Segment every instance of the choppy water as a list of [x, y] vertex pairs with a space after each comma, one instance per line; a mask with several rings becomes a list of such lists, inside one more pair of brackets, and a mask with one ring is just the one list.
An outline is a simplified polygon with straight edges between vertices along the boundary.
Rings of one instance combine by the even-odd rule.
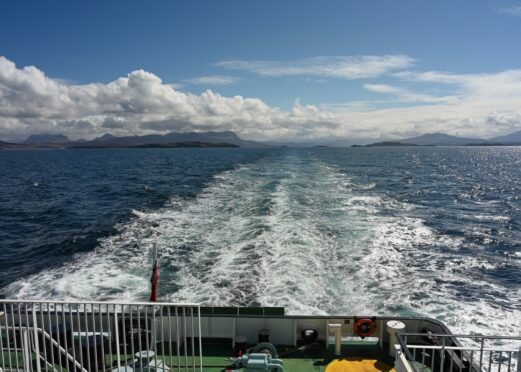
[[0, 236], [1, 292], [4, 297], [35, 298], [145, 300], [148, 296], [152, 249], [157, 244], [160, 266], [160, 295], [164, 300], [193, 301], [216, 305], [283, 305], [290, 313], [317, 314], [322, 313], [428, 315], [444, 321], [456, 331], [519, 334], [521, 327], [521, 148], [432, 148], [195, 149], [80, 150], [76, 151], [3, 151], [0, 155]]

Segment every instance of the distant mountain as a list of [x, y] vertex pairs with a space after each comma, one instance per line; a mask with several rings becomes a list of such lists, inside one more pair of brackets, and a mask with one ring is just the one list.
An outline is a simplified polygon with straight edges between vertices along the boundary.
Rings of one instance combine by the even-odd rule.
[[91, 142], [98, 142], [109, 141], [117, 137], [107, 133], [99, 137], [94, 138]]
[[31, 135], [22, 143], [26, 144], [30, 144], [51, 143], [65, 143], [70, 142], [70, 141], [67, 136], [66, 136], [62, 134], [40, 134], [36, 135]]
[[[366, 145], [365, 147], [391, 147], [410, 146], [419, 146], [416, 144], [410, 143], [406, 143], [395, 141], [382, 141], [384, 142], [379, 142]], [[363, 147], [359, 145], [358, 145], [354, 147]]]
[[517, 144], [521, 143], [521, 130], [507, 135], [495, 137], [491, 139], [491, 140], [495, 142], [499, 142], [507, 144], [512, 143], [517, 143]]
[[415, 137], [403, 139], [398, 142], [409, 144], [413, 144], [427, 146], [425, 145], [438, 146], [459, 146], [470, 145], [485, 144], [489, 144], [492, 142], [487, 140], [479, 138], [466, 138], [448, 135], [443, 133], [429, 133], [431, 134], [426, 134]]
[[208, 132], [188, 132], [178, 133], [174, 132], [163, 135], [126, 136], [122, 137], [117, 137], [107, 134], [88, 142], [82, 143], [82, 147], [86, 147], [90, 145], [95, 146], [102, 144], [106, 147], [114, 146], [115, 147], [153, 145], [169, 144], [176, 143], [198, 143], [221, 144], [229, 144], [242, 147], [265, 147], [269, 145], [258, 142], [244, 140], [235, 133], [231, 131], [218, 132], [210, 131]]

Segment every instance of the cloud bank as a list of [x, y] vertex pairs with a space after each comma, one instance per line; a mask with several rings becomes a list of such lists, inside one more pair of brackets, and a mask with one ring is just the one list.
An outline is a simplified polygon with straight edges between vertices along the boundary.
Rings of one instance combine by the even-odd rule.
[[331, 56], [327, 57], [323, 56], [286, 62], [274, 61], [260, 61], [234, 60], [222, 61], [216, 64], [219, 67], [232, 70], [243, 70], [265, 76], [279, 77], [284, 76], [307, 75], [341, 78], [350, 80], [354, 79], [371, 78], [377, 77], [390, 71], [404, 69], [410, 67], [416, 61], [412, 58], [405, 55], [386, 55], [382, 56]]
[[[412, 65], [413, 58], [385, 56], [379, 59], [356, 57], [340, 60], [335, 56], [328, 62], [322, 57], [290, 63], [286, 67], [279, 63], [264, 62], [256, 67], [261, 75], [280, 76], [286, 74], [318, 75], [346, 79], [359, 79], [386, 74], [403, 83], [437, 84], [455, 93], [440, 97], [412, 92], [406, 89], [384, 84], [365, 84], [365, 89], [381, 96], [391, 96], [402, 102], [414, 102], [409, 106], [384, 109], [371, 109], [372, 101], [357, 101], [340, 104], [344, 109], [334, 109], [336, 104], [316, 106], [303, 104], [297, 99], [291, 109], [286, 111], [270, 106], [258, 98], [226, 97], [210, 90], [198, 95], [183, 92], [173, 85], [165, 83], [157, 75], [139, 69], [109, 83], [75, 84], [46, 76], [44, 72], [33, 66], [20, 68], [5, 57], [0, 57], [0, 140], [9, 140], [35, 133], [62, 133], [74, 138], [91, 138], [108, 132], [117, 135], [135, 135], [181, 131], [232, 130], [245, 138], [270, 140], [283, 139], [344, 138], [397, 138], [440, 130], [454, 135], [491, 136], [507, 133], [521, 128], [521, 70], [511, 70], [493, 74], [462, 75], [440, 72], [417, 72], [406, 70]], [[367, 71], [357, 64], [367, 62]]]

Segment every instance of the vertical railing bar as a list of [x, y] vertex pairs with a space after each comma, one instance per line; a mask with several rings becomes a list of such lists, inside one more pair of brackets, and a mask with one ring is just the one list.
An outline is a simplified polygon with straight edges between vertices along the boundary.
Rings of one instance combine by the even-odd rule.
[[80, 363], [82, 368], [85, 368], [85, 365], [83, 357], [82, 342], [82, 337], [83, 337], [81, 329], [82, 328], [81, 323], [81, 319], [79, 314], [80, 308], [80, 307], [78, 304], [76, 307], [76, 315], [78, 327], [78, 332], [79, 336], [78, 339], [79, 343]]
[[94, 363], [95, 371], [98, 371], [99, 369], [97, 357], [97, 350], [96, 352], [97, 347], [96, 332], [95, 311], [95, 303], [91, 303], [91, 321], [93, 329], [92, 330], [92, 335], [91, 339], [93, 340], [93, 345], [88, 345], [90, 350], [93, 346], [95, 350], [91, 350], [94, 352]]
[[148, 306], [145, 305], [144, 307], [145, 311], [145, 316], [144, 314], [145, 322], [146, 344], [147, 366], [147, 371], [150, 372], [150, 354], [149, 356], [150, 346], [149, 334], [148, 317]]
[[10, 332], [10, 328], [8, 322], [8, 315], [6, 303], [3, 304], [4, 311], [4, 315], [6, 330], [6, 334], [7, 338], [6, 343], [7, 341], [8, 355], [9, 369], [12, 370], [12, 365], [11, 348], [10, 343], [11, 343], [9, 334]]
[[87, 303], [85, 303], [84, 306], [84, 317], [85, 329], [85, 333], [86, 339], [85, 337], [85, 342], [87, 353], [87, 362], [88, 370], [91, 371], [91, 353], [89, 341], [88, 322], [88, 310]]
[[[25, 331], [29, 340], [34, 336], [34, 331], [32, 334], [29, 330], [29, 320], [28, 311], [28, 307], [26, 304], [25, 309], [25, 319], [26, 317]], [[31, 372], [33, 371], [33, 364], [31, 363], [32, 359], [32, 352], [30, 346], [31, 346], [31, 342], [29, 341], [29, 345], [26, 345], [30, 348], [29, 349], [28, 353], [24, 353], [24, 356], [27, 355], [31, 358], [30, 359], [27, 363], [29, 366]], [[36, 344], [35, 346], [34, 344], [35, 348], [36, 350]]]
[[[114, 330], [113, 332], [115, 336], [116, 341], [115, 345], [116, 353], [116, 358], [118, 371], [121, 365], [121, 356], [120, 351], [121, 349], [119, 335], [120, 335], [119, 326], [119, 322], [117, 314], [117, 304], [114, 304], [113, 312], [114, 318]], [[121, 304], [121, 310], [122, 316], [124, 319], [124, 306], [125, 305]], [[127, 365], [125, 370], [129, 369]], [[127, 363], [126, 359], [126, 355], [125, 358], [125, 363]], [[111, 369], [112, 367], [112, 360], [111, 362]], [[125, 346], [125, 352], [126, 350], [126, 344]], [[112, 345], [111, 347], [111, 353], [112, 351]], [[111, 332], [111, 336], [112, 338], [112, 334]], [[125, 339], [125, 335], [124, 333], [124, 337]]]
[[[108, 341], [110, 364], [109, 366], [112, 370], [113, 362], [113, 350], [112, 346], [113, 342], [113, 335], [111, 323], [110, 306], [111, 305], [107, 304], [106, 307], [107, 324], [108, 330], [108, 337], [109, 343]], [[114, 320], [115, 322], [116, 318], [114, 315]], [[119, 369], [120, 367], [118, 364], [117, 368]], [[114, 310], [116, 306], [114, 303]], [[118, 335], [115, 336], [118, 337]], [[115, 315], [115, 310], [114, 313]]]
[[484, 337], [481, 337], [480, 355], [479, 368], [480, 372], [482, 369], [483, 354], [484, 342]]
[[194, 372], [195, 372], [195, 358], [196, 354], [195, 349], [194, 327], [194, 315], [193, 306], [190, 306], [191, 324], [191, 341], [192, 351], [191, 349], [192, 357], [192, 368]]
[[72, 336], [71, 340], [72, 344], [71, 346], [72, 350], [72, 356], [75, 362], [76, 361], [77, 362], [76, 356], [76, 352], [74, 342], [74, 323], [72, 313], [72, 305], [74, 304], [70, 303], [68, 308], [69, 310], [69, 317], [70, 325], [71, 329], [70, 332]]
[[[127, 334], [126, 328], [125, 309], [125, 305], [122, 305], [121, 310], [122, 308], [121, 317], [122, 326], [123, 338], [123, 347], [125, 358], [124, 357], [125, 363], [125, 370], [128, 370], [128, 364], [127, 349], [127, 345], [126, 332]], [[118, 354], [119, 356], [119, 350], [117, 350]]]
[[[141, 331], [141, 321], [140, 310], [140, 306], [137, 306], [137, 310], [138, 328], [138, 338], [139, 352], [143, 351], [142, 350]], [[142, 359], [141, 357], [139, 358], [140, 362], [140, 367], [142, 371], [143, 368]]]
[[[60, 335], [59, 332], [60, 331], [58, 313], [58, 308], [57, 310], [58, 305], [57, 303], [53, 303], [54, 307], [54, 318], [56, 322], [55, 327], [56, 331], [58, 332], [57, 335], [57, 340], [56, 340], [61, 347]], [[62, 356], [60, 351], [58, 347], [57, 350], [59, 367], [61, 372], [63, 369], [62, 360]]]
[[440, 351], [440, 372], [443, 372], [445, 357], [445, 345], [446, 339], [444, 336], [442, 339], [442, 347]]
[[135, 336], [133, 324], [133, 306], [131, 305], [129, 306], [130, 312], [130, 317], [131, 341], [131, 347], [132, 357], [133, 359], [135, 355], [134, 338]]
[[198, 326], [199, 346], [199, 351], [200, 367], [200, 371], [202, 372], [203, 368], [203, 363], [202, 344], [202, 340], [201, 321], [201, 314], [200, 305], [197, 306], [198, 312]]
[[[453, 351], [451, 356], [450, 357], [450, 370], [448, 371], [452, 372], [453, 370], [453, 364], [455, 352]], [[462, 358], [460, 361], [460, 365], [462, 364], [463, 360]]]
[[488, 370], [489, 372], [491, 371], [492, 363], [492, 351], [490, 351], [489, 354], [489, 363]]
[[[62, 317], [63, 325], [64, 329], [66, 325], [65, 310], [65, 306], [63, 303], [61, 306], [61, 311]], [[64, 332], [62, 335], [64, 339], [64, 348], [68, 354], [68, 349], [67, 332]], [[67, 371], [69, 369], [68, 366], [70, 361], [69, 360], [66, 355], [65, 358]]]
[[20, 341], [21, 344], [20, 347], [22, 351], [24, 363], [24, 369], [25, 367], [26, 358], [26, 354], [24, 351], [23, 331], [22, 324], [22, 320], [21, 305], [23, 304], [18, 304], [17, 308], [18, 320], [18, 325]]
[[128, 360], [127, 353], [128, 355], [127, 348], [127, 320], [125, 316], [125, 305], [121, 305], [121, 323], [123, 330], [123, 351], [125, 354], [125, 370], [128, 370]]
[[432, 350], [431, 359], [431, 371], [434, 371], [434, 367], [435, 357], [436, 349], [430, 349]]
[[172, 323], [170, 310], [170, 306], [167, 306], [168, 321], [169, 327], [169, 346], [170, 366], [170, 370], [173, 370], [173, 359], [172, 340]]
[[511, 367], [512, 351], [509, 352], [508, 367], [507, 372], [510, 372]]
[[[49, 335], [51, 336], [51, 340], [55, 340], [54, 339], [53, 330], [51, 314], [51, 303], [47, 301], [47, 318], [49, 321]], [[52, 342], [52, 341], [49, 342], [49, 347], [51, 350], [51, 365], [53, 370], [55, 369], [54, 356], [54, 346]]]
[[471, 350], [470, 361], [470, 369], [472, 369], [473, 361], [473, 356], [474, 350]]
[[[33, 334], [35, 346], [36, 364], [37, 362], [36, 367], [38, 372], [41, 372], [41, 360], [40, 345], [40, 341], [38, 333], [38, 321], [36, 308], [39, 307], [35, 304], [32, 308], [32, 314], [33, 330]], [[43, 331], [42, 334], [43, 336]]]
[[[2, 370], [6, 370], [4, 351], [3, 338], [3, 333], [1, 323], [0, 326], [0, 349], [1, 367]], [[0, 315], [0, 317], [6, 317], [7, 315], [5, 312], [4, 313]], [[8, 330], [6, 326], [6, 330], [8, 333]]]
[[[104, 348], [105, 341], [103, 325], [103, 315], [102, 304], [98, 304], [98, 309], [97, 316], [99, 319], [101, 338], [102, 359], [102, 370], [105, 370], [106, 363], [105, 352], [105, 346]], [[106, 306], [108, 305], [103, 305]]]
[[414, 348], [413, 349], [413, 358], [415, 362], [416, 360], [416, 350], [418, 349]]
[[189, 368], [188, 367], [187, 350], [187, 343], [186, 336], [187, 332], [186, 325], [186, 307], [184, 306], [182, 307], [183, 311], [183, 335], [184, 353], [185, 369]]
[[502, 353], [503, 352], [499, 351], [499, 356], [498, 360], [499, 358], [498, 367], [498, 372], [502, 371], [501, 370], [502, 360]]
[[160, 336], [161, 342], [161, 348], [163, 365], [166, 366], [167, 364], [165, 360], [165, 348], [164, 329], [164, 320], [163, 307], [164, 306], [160, 305], [160, 322], [161, 338]]
[[43, 307], [44, 302], [40, 303], [40, 316], [42, 333], [41, 337], [44, 353], [45, 364], [45, 368], [46, 372], [48, 371], [48, 365], [49, 367], [47, 351], [46, 342], [44, 335], [45, 329], [45, 323]]
[[15, 361], [16, 363], [17, 370], [19, 370], [18, 349], [16, 333], [16, 329], [14, 313], [13, 305], [11, 302], [11, 314], [12, 326], [14, 343], [14, 349], [16, 357]]
[[152, 334], [154, 335], [153, 344], [154, 358], [155, 364], [156, 370], [158, 365], [157, 362], [157, 339], [156, 328], [157, 330], [156, 323], [156, 316], [155, 312], [156, 312], [155, 306], [152, 307], [153, 313], [153, 321], [151, 327], [152, 328], [151, 333]]
[[425, 364], [426, 350], [424, 347], [422, 350], [422, 365], [425, 366]]
[[178, 308], [179, 307], [175, 306], [176, 327], [176, 347], [177, 359], [178, 371], [181, 371], [180, 358], [181, 360], [180, 351], [180, 336], [179, 331], [180, 331], [179, 327]]

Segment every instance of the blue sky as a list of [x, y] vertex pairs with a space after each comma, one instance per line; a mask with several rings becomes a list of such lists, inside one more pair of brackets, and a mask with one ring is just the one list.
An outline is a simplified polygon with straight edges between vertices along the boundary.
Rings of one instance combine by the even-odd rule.
[[[137, 70], [150, 72], [177, 91], [198, 96], [209, 89], [223, 97], [241, 96], [260, 100], [271, 108], [290, 114], [296, 101], [333, 115], [339, 111], [365, 112], [461, 103], [475, 96], [473, 89], [484, 91], [482, 81], [475, 87], [472, 78], [488, 74], [503, 84], [510, 79], [517, 84], [517, 75], [505, 77], [495, 75], [521, 69], [521, 1], [302, 1], [120, 1], [5, 1], [0, 4], [0, 54], [20, 71], [26, 66], [34, 66], [48, 77], [66, 85], [78, 86], [93, 83], [107, 84]], [[510, 126], [478, 129], [479, 134], [492, 135], [516, 128], [517, 111], [503, 101], [494, 108], [495, 97], [489, 97], [489, 111], [509, 116]], [[35, 128], [26, 122], [18, 128], [11, 113], [9, 124], [0, 129], [0, 133], [12, 137], [17, 133], [57, 130], [61, 122], [43, 114], [47, 126]], [[381, 66], [364, 74], [343, 73], [338, 71], [356, 64], [360, 69], [373, 58], [380, 59]], [[67, 120], [80, 120], [105, 113], [83, 112], [72, 115]], [[426, 79], [424, 73], [439, 72], [451, 76], [456, 81], [447, 83], [447, 76]], [[357, 134], [345, 129], [321, 135], [339, 137]], [[299, 137], [302, 133], [289, 130], [271, 136]], [[395, 135], [418, 132], [421, 128], [398, 128]], [[204, 122], [201, 128], [211, 127], [210, 120], [189, 120], [195, 126]], [[393, 131], [378, 131], [377, 137], [394, 136]], [[465, 126], [457, 122], [457, 134], [465, 134]], [[478, 121], [477, 114], [469, 112], [470, 121]], [[4, 89], [14, 90], [13, 84], [4, 82]], [[306, 127], [304, 137], [316, 135]], [[516, 88], [506, 100], [518, 97]], [[338, 119], [332, 120], [338, 125], [346, 122]], [[125, 129], [135, 132], [135, 124]], [[259, 137], [249, 129], [244, 132]]]

